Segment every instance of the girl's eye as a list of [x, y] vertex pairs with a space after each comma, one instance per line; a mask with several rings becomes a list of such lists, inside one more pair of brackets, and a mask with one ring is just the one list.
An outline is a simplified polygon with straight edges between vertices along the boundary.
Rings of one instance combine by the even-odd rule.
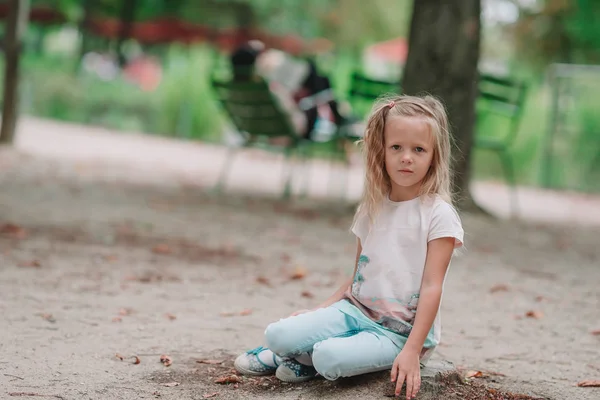
[[394, 150], [399, 150], [400, 146], [398, 145], [393, 145], [390, 147]]
[[425, 150], [425, 149], [421, 147], [417, 147], [415, 148], [416, 152], [421, 153], [419, 152], [424, 152]]

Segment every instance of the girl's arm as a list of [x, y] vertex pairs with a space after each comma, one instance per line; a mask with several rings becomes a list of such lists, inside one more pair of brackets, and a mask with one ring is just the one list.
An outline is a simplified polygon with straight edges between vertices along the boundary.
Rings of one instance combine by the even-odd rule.
[[429, 241], [428, 246], [425, 267], [422, 279], [418, 304], [414, 324], [404, 348], [420, 353], [439, 309], [444, 279], [454, 250], [455, 239], [451, 237], [445, 237]]
[[444, 278], [451, 259], [456, 239], [449, 237], [443, 237], [429, 242], [417, 309], [413, 327], [405, 345], [400, 353], [396, 358], [392, 367], [391, 376], [392, 382], [396, 382], [395, 395], [399, 395], [404, 382], [406, 381], [406, 399], [416, 396], [421, 383], [420, 376], [419, 359], [424, 343], [433, 323], [439, 308]]
[[318, 306], [313, 309], [323, 308], [327, 307], [333, 304], [342, 299], [345, 292], [349, 288], [353, 281], [355, 275], [359, 258], [362, 251], [362, 247], [361, 244], [360, 239], [357, 238], [357, 249], [355, 263], [355, 267], [352, 276], [344, 281], [343, 283], [335, 293], [322, 303]]

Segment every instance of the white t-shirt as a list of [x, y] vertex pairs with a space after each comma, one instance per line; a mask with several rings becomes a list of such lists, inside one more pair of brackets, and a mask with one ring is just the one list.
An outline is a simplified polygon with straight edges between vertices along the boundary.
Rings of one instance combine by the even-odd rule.
[[[460, 218], [454, 208], [439, 196], [422, 196], [412, 200], [401, 202], [393, 202], [387, 199], [383, 202], [372, 226], [366, 214], [359, 215], [351, 230], [361, 241], [362, 249], [353, 283], [344, 296], [369, 318], [388, 330], [407, 337], [411, 331], [416, 312], [429, 241], [445, 237], [455, 238], [455, 248], [462, 246], [464, 234]], [[441, 333], [441, 323], [439, 309], [434, 323], [425, 343], [424, 348], [431, 348], [439, 344]]]

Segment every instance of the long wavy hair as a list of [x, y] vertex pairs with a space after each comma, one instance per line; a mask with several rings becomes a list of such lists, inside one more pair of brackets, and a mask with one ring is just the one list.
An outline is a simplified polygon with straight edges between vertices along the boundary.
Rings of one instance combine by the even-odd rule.
[[399, 95], [391, 96], [387, 95], [379, 98], [373, 106], [368, 120], [364, 137], [359, 143], [363, 148], [366, 158], [366, 175], [365, 186], [362, 199], [355, 216], [355, 221], [361, 213], [366, 213], [372, 223], [376, 216], [383, 201], [389, 195], [391, 188], [391, 181], [385, 166], [385, 147], [384, 130], [387, 119], [396, 116], [421, 118], [429, 124], [434, 142], [434, 152], [431, 165], [422, 182], [419, 195], [440, 195], [446, 202], [452, 203], [450, 162], [451, 164], [451, 148], [448, 118], [443, 104], [433, 96], [428, 95], [420, 97], [414, 96]]

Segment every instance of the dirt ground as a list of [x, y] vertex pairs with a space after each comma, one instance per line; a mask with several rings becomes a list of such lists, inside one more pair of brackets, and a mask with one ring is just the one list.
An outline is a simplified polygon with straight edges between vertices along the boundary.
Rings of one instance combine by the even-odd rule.
[[[223, 386], [212, 381], [227, 372], [233, 355], [260, 344], [265, 325], [298, 309], [312, 306], [331, 293], [339, 281], [352, 272], [355, 242], [348, 230], [352, 215], [351, 207], [322, 201], [298, 201], [283, 203], [272, 198], [231, 194], [217, 198], [181, 174], [161, 175], [159, 166], [143, 166], [135, 170], [108, 159], [85, 162], [29, 154], [19, 149], [0, 149], [0, 307], [3, 327], [0, 331], [0, 398], [27, 396], [70, 399], [200, 399], [204, 398], [377, 399], [386, 395], [367, 384], [322, 383], [290, 386], [267, 381]], [[466, 252], [454, 260], [449, 272], [442, 310], [444, 332], [437, 358], [449, 360], [465, 370], [482, 371], [486, 385], [549, 399], [600, 399], [600, 388], [576, 387], [581, 380], [600, 379], [600, 336], [591, 333], [600, 329], [600, 271], [599, 226], [516, 222], [464, 215]], [[167, 368], [159, 360], [164, 353], [170, 356], [173, 364]], [[225, 360], [225, 364], [199, 364], [197, 360]]]

